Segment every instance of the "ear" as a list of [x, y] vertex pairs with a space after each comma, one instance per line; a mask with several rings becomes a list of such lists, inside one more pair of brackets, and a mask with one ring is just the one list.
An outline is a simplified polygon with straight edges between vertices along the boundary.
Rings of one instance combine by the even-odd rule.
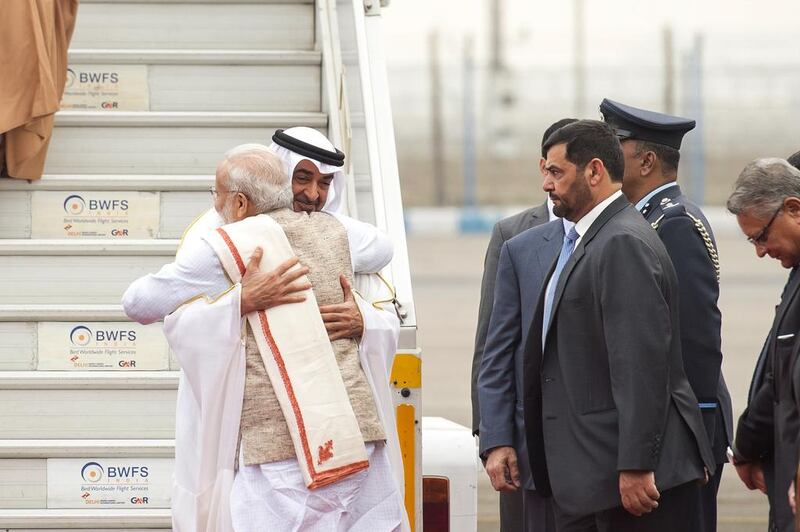
[[235, 203], [235, 211], [242, 217], [246, 217], [247, 213], [250, 206], [250, 202], [248, 198], [242, 192], [237, 192], [234, 199]]
[[584, 175], [591, 187], [596, 187], [601, 181], [606, 172], [604, 165], [600, 159], [594, 158], [586, 165]]
[[646, 177], [654, 171], [656, 165], [657, 157], [653, 151], [646, 151], [641, 155], [640, 162], [640, 176]]
[[540, 172], [543, 176], [545, 173], [546, 160], [543, 156], [539, 161], [539, 166]]
[[784, 200], [784, 212], [799, 224], [800, 224], [800, 198], [794, 197], [789, 197]]

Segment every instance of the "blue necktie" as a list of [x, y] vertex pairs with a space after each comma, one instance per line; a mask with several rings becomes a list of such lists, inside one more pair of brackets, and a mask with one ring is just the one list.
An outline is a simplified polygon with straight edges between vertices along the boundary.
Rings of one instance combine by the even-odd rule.
[[550, 323], [556, 288], [562, 271], [566, 263], [573, 252], [575, 243], [579, 236], [574, 225], [564, 237], [562, 248], [554, 271], [547, 286], [544, 307], [542, 337], [542, 348], [544, 349], [545, 340], [548, 329]]

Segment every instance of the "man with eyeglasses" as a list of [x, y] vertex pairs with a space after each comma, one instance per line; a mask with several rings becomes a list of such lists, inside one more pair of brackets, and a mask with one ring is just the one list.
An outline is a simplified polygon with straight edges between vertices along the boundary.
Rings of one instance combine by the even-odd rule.
[[[354, 275], [348, 228], [331, 214], [292, 210], [297, 197], [280, 156], [264, 145], [246, 144], [228, 151], [216, 171], [214, 211], [224, 224], [197, 237], [187, 234], [174, 262], [133, 282], [122, 298], [126, 315], [145, 324], [163, 318], [165, 335], [182, 369], [176, 413], [175, 474], [172, 502], [173, 529], [249, 532], [317, 529], [358, 531], [409, 530], [403, 506], [402, 464], [386, 363], [397, 344], [399, 325], [394, 317], [395, 328], [381, 329], [370, 314], [385, 313], [366, 302], [354, 303], [364, 317], [358, 339], [345, 331], [331, 328], [325, 311], [354, 299], [349, 287]], [[294, 304], [276, 305], [251, 294], [268, 285], [276, 267], [292, 289], [283, 297]], [[187, 233], [214, 221], [210, 216]]]
[[[780, 261], [783, 267], [791, 270], [771, 328], [756, 366], [748, 398], [748, 405], [739, 420], [731, 458], [743, 483], [751, 490], [758, 489], [768, 495], [770, 507], [770, 531], [794, 532], [794, 519], [787, 495], [797, 466], [798, 413], [793, 398], [791, 374], [796, 358], [797, 332], [800, 327], [800, 276], [796, 275], [800, 261], [800, 170], [782, 159], [759, 159], [747, 165], [740, 175], [727, 204], [728, 210], [736, 215], [740, 227], [759, 257], [769, 256]], [[800, 157], [797, 153], [791, 158], [796, 165], [800, 165]]]
[[622, 191], [657, 232], [669, 255], [677, 274], [679, 289], [681, 351], [686, 374], [696, 396], [714, 456], [716, 471], [706, 486], [698, 492], [701, 515], [700, 530], [712, 532], [717, 530], [717, 496], [727, 449], [732, 440], [733, 419], [730, 395], [721, 372], [721, 314], [718, 307], [719, 289], [719, 264], [713, 232], [701, 209], [683, 194], [677, 182], [682, 138], [697, 125], [693, 120], [637, 108], [604, 98], [600, 106], [605, 121], [611, 125], [620, 140], [625, 159]]

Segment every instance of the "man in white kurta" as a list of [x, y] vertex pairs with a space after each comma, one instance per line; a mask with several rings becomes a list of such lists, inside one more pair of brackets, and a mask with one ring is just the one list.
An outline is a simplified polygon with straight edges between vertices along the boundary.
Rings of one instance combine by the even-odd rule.
[[[352, 477], [317, 490], [306, 490], [295, 459], [239, 468], [230, 501], [236, 530], [392, 530], [407, 526], [400, 502], [402, 482], [396, 473], [400, 468], [388, 381], [386, 352], [395, 350], [397, 338], [396, 317], [358, 301], [364, 317], [361, 335], [360, 361], [371, 388], [388, 444], [368, 444], [370, 468]], [[201, 295], [211, 299], [185, 306], [165, 323], [166, 334], [177, 344], [190, 344], [207, 335], [204, 344], [228, 337], [239, 316], [250, 310], [245, 301], [258, 301], [241, 295], [251, 286], [260, 286], [254, 281], [257, 259], [252, 259], [244, 279], [232, 287], [213, 251], [203, 239], [189, 239], [183, 245], [175, 263], [164, 267], [159, 273], [137, 280], [126, 293], [123, 302], [127, 313], [139, 321], [146, 322], [161, 318], [188, 299]], [[227, 530], [225, 491], [229, 486], [232, 474], [223, 458], [216, 471], [207, 465], [199, 473], [211, 471], [204, 480], [191, 468], [183, 470], [181, 466], [199, 460], [218, 461], [223, 452], [209, 458], [202, 444], [186, 450], [189, 462], [179, 459], [180, 445], [176, 441], [176, 482], [180, 485], [182, 476], [192, 489], [177, 493], [173, 506], [191, 500], [191, 517], [176, 519], [175, 528], [179, 530]], [[203, 410], [197, 400], [198, 390], [182, 385], [180, 395], [194, 405], [178, 421], [178, 439], [205, 434], [224, 440], [219, 434], [238, 432], [230, 423], [231, 409], [236, 410], [236, 400]], [[232, 354], [229, 359], [223, 356], [213, 361], [222, 376], [219, 387], [237, 389], [244, 385], [239, 378], [240, 362], [235, 342], [227, 344]], [[234, 190], [218, 175], [217, 206], [227, 220], [236, 219], [235, 202], [247, 202], [249, 194]], [[285, 267], [283, 273], [287, 285], [296, 288], [285, 293], [296, 295], [307, 288], [296, 267]], [[190, 360], [181, 360], [187, 378], [197, 365]], [[177, 354], [192, 352], [192, 345], [172, 345]], [[210, 447], [218, 450], [226, 447], [221, 440]], [[246, 214], [251, 205], [240, 206], [239, 215]], [[202, 383], [202, 378], [195, 375], [189, 381]], [[343, 304], [354, 304], [350, 293]], [[328, 328], [332, 337], [342, 331]], [[231, 360], [227, 367], [221, 360]], [[228, 430], [220, 430], [228, 422]], [[291, 493], [290, 497], [277, 495]]]

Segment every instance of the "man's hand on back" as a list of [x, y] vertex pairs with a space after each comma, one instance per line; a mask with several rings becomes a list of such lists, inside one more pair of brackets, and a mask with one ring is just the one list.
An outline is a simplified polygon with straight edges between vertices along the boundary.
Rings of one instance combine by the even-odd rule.
[[364, 328], [363, 320], [349, 283], [344, 275], [340, 275], [340, 283], [342, 287], [344, 295], [344, 302], [339, 304], [324, 305], [320, 307], [322, 318], [331, 341], [337, 340], [343, 338], [352, 338], [357, 340], [361, 338]]
[[242, 279], [241, 311], [242, 315], [259, 310], [263, 310], [283, 304], [302, 302], [307, 298], [299, 292], [312, 288], [308, 281], [296, 281], [310, 271], [304, 266], [292, 269], [300, 260], [296, 257], [288, 259], [269, 272], [259, 272], [259, 266], [263, 253], [262, 248], [257, 248], [252, 255]]
[[622, 502], [625, 509], [630, 513], [638, 517], [650, 512], [654, 509], [658, 507], [658, 500], [660, 496], [655, 484], [654, 471], [621, 471], [619, 475], [619, 488]]

